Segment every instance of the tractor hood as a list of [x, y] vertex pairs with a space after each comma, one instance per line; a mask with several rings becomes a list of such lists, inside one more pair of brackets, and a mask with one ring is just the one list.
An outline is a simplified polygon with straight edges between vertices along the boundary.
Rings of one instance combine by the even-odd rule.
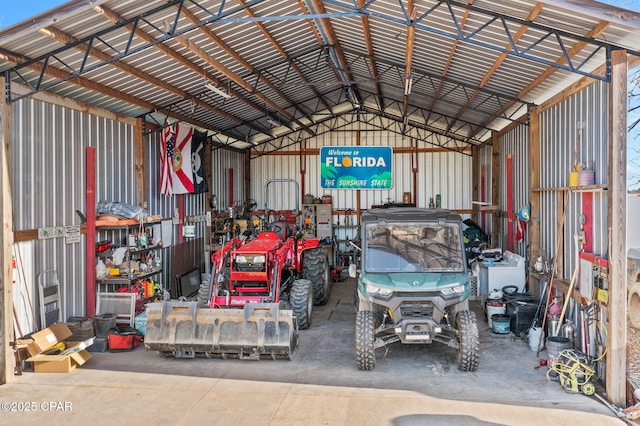
[[283, 241], [279, 239], [276, 234], [269, 232], [265, 232], [264, 235], [260, 235], [254, 240], [250, 241], [236, 249], [233, 253], [264, 253], [275, 250], [283, 245]]

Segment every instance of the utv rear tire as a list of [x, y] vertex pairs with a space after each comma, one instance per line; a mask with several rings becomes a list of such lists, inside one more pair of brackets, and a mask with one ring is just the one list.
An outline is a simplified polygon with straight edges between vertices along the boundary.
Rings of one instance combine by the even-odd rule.
[[457, 356], [457, 363], [460, 370], [466, 372], [472, 372], [477, 370], [479, 363], [479, 335], [476, 316], [474, 312], [468, 311], [459, 311], [456, 317], [457, 338], [459, 345]]
[[304, 252], [303, 256], [303, 274], [306, 279], [310, 280], [313, 286], [313, 297], [315, 305], [323, 305], [327, 303], [329, 296], [331, 282], [330, 275], [330, 271], [328, 257], [324, 248], [320, 247], [319, 248], [309, 249]]
[[355, 343], [356, 361], [357, 369], [367, 371], [373, 370], [375, 366], [375, 355], [374, 344], [375, 340], [374, 317], [374, 313], [371, 311], [360, 311], [356, 313], [355, 336]]
[[313, 306], [313, 299], [312, 286], [310, 281], [306, 279], [300, 279], [294, 281], [292, 285], [289, 302], [291, 306], [294, 315], [297, 319], [298, 329], [307, 329], [310, 325]]

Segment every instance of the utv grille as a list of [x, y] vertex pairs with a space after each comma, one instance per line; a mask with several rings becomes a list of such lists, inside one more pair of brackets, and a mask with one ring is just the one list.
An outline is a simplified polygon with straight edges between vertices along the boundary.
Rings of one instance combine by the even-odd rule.
[[398, 297], [407, 298], [414, 298], [412, 299], [421, 298], [426, 299], [436, 297], [438, 297], [440, 293], [438, 292], [419, 292], [415, 291], [417, 292], [397, 292], [394, 294]]
[[433, 303], [403, 303], [400, 308], [401, 314], [403, 318], [418, 318], [429, 317], [433, 316], [434, 308]]

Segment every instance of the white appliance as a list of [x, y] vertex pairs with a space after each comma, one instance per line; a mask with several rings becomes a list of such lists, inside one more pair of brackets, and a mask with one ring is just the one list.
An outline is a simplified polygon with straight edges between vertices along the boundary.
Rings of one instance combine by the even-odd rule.
[[525, 258], [519, 255], [508, 251], [504, 251], [501, 262], [479, 262], [479, 272], [478, 276], [479, 284], [479, 295], [482, 300], [486, 299], [490, 291], [494, 290], [500, 290], [504, 287], [513, 285], [518, 287], [518, 292], [524, 292], [524, 288], [526, 279], [525, 272]]

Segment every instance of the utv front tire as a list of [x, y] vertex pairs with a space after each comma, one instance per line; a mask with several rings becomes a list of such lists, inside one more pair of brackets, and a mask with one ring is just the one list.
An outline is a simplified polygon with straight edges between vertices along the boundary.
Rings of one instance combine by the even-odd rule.
[[329, 296], [331, 281], [328, 257], [324, 248], [319, 247], [304, 251], [303, 266], [303, 274], [305, 278], [311, 281], [313, 288], [313, 297], [315, 305], [323, 305], [327, 303]]
[[310, 325], [313, 306], [313, 295], [311, 282], [306, 279], [300, 279], [294, 281], [291, 289], [289, 302], [293, 311], [293, 315], [297, 318], [298, 328], [301, 329], [307, 329]]
[[355, 345], [357, 369], [367, 371], [372, 370], [375, 366], [375, 357], [374, 344], [375, 340], [374, 315], [372, 311], [360, 311], [356, 313], [355, 336]]
[[459, 345], [457, 356], [457, 363], [460, 370], [466, 372], [472, 372], [477, 370], [479, 363], [479, 335], [476, 316], [474, 312], [468, 311], [459, 311], [456, 317], [456, 334]]

